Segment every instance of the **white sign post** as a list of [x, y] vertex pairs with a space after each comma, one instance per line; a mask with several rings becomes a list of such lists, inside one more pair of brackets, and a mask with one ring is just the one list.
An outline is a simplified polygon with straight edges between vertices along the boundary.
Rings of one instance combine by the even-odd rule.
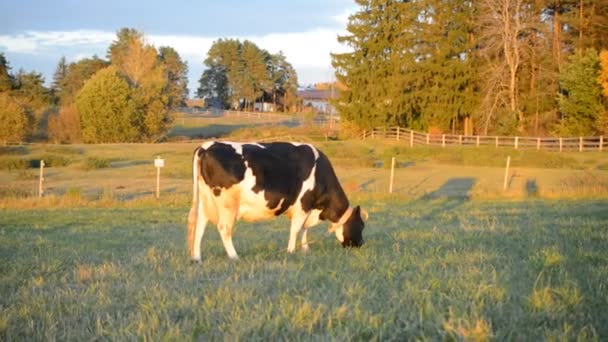
[[160, 169], [165, 166], [164, 159], [161, 159], [160, 156], [156, 156], [158, 157], [154, 160], [154, 164], [157, 169], [157, 173], [156, 192], [156, 197], [158, 200], [160, 193]]

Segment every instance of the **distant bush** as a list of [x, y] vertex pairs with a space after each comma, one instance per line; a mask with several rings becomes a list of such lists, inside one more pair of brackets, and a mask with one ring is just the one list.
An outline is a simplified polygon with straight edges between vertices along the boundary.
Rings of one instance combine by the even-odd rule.
[[17, 170], [22, 170], [26, 169], [30, 166], [30, 162], [28, 160], [20, 158], [3, 158], [1, 159], [0, 160], [0, 169], [3, 170], [10, 170], [8, 171]]
[[0, 187], [0, 198], [24, 198], [29, 197], [33, 195], [32, 193], [26, 190], [20, 188], [8, 187]]
[[23, 146], [0, 146], [0, 155], [24, 155], [29, 153], [29, 149], [27, 147]]
[[83, 168], [85, 170], [93, 170], [98, 169], [109, 168], [111, 165], [111, 160], [103, 158], [100, 158], [92, 156], [93, 157], [89, 157], [84, 161]]
[[65, 157], [61, 155], [49, 154], [44, 154], [38, 158], [29, 160], [29, 166], [33, 168], [40, 168], [40, 160], [44, 160], [45, 167], [61, 167], [68, 166], [73, 161], [69, 158]]

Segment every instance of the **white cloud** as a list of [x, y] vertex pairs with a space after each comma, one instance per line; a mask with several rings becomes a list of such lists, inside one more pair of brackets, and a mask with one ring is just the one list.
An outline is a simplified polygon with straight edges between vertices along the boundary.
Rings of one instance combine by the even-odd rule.
[[[330, 53], [347, 51], [346, 47], [337, 42], [337, 36], [345, 33], [339, 29], [326, 29], [321, 28], [304, 32], [286, 33], [276, 33], [260, 36], [225, 37], [243, 40], [247, 39], [272, 53], [283, 52], [289, 62], [293, 65], [297, 72], [301, 83], [311, 83], [331, 80], [332, 76]], [[116, 36], [115, 32], [92, 30], [77, 30], [75, 31], [28, 31], [22, 34], [10, 35], [0, 35], [0, 51], [4, 50], [16, 54], [25, 54], [37, 56], [55, 56], [66, 55], [68, 60], [72, 61], [95, 54], [103, 54]], [[147, 41], [156, 46], [171, 46], [189, 63], [191, 72], [190, 79], [191, 88], [200, 76], [200, 68], [214, 40], [222, 37], [212, 37], [185, 35], [153, 35], [146, 35]], [[345, 22], [351, 12], [335, 17], [336, 22]]]
[[34, 54], [42, 54], [66, 47], [74, 47], [89, 48], [95, 46], [105, 46], [109, 45], [116, 35], [110, 32], [89, 30], [79, 30], [77, 31], [48, 31], [44, 32], [38, 31], [28, 31], [24, 33], [15, 35], [0, 35], [0, 47], [4, 47], [8, 51], [13, 53]]

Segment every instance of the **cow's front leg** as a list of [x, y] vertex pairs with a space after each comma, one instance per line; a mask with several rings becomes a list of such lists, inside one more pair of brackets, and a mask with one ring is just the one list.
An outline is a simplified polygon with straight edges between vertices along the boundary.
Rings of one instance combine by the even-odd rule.
[[296, 248], [296, 243], [298, 234], [302, 228], [305, 222], [308, 217], [308, 214], [303, 214], [299, 215], [294, 215], [291, 221], [290, 236], [288, 245], [288, 249], [287, 249], [289, 253], [294, 253]]
[[301, 238], [302, 250], [303, 252], [307, 252], [309, 251], [309, 247], [307, 239], [307, 234], [308, 230], [309, 229], [305, 228], [303, 229], [302, 230], [302, 234]]

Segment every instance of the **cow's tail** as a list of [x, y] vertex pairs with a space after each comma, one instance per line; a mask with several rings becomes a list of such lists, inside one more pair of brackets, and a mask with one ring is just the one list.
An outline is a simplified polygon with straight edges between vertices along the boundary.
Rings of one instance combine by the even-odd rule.
[[196, 227], [198, 216], [198, 211], [200, 198], [199, 193], [199, 187], [198, 183], [200, 172], [200, 164], [201, 156], [205, 150], [200, 146], [195, 149], [193, 156], [192, 165], [193, 188], [193, 192], [192, 203], [191, 208], [189, 212], [187, 226], [187, 247], [189, 256], [192, 256], [193, 250]]

